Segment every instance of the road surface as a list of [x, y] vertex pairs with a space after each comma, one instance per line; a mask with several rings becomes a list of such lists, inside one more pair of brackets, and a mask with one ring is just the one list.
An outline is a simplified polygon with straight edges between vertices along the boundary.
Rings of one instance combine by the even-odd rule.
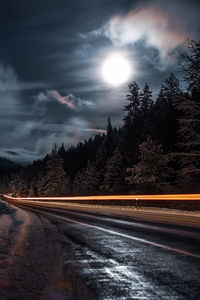
[[[154, 300], [161, 299], [168, 299], [193, 300], [200, 299], [200, 229], [140, 220], [121, 216], [116, 217], [105, 213], [91, 212], [70, 208], [66, 209], [40, 208], [31, 206], [22, 208], [41, 220], [41, 224], [45, 224], [45, 231], [47, 240], [53, 233], [56, 237], [47, 247], [60, 249], [55, 281], [47, 286], [40, 287], [44, 291], [38, 294], [33, 292], [38, 288], [33, 281], [34, 291], [29, 290], [33, 298], [29, 294], [29, 299], [150, 299]], [[21, 300], [27, 291], [23, 291], [27, 286], [22, 284], [17, 292]], [[31, 229], [37, 231], [41, 230], [38, 225]], [[52, 262], [49, 258], [49, 270]], [[44, 245], [40, 244], [41, 250]]]

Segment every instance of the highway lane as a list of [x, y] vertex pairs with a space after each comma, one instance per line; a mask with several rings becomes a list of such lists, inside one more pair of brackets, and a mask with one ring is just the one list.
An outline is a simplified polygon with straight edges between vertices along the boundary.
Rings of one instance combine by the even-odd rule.
[[57, 286], [62, 299], [183, 299], [199, 299], [200, 291], [200, 235], [199, 229], [149, 222], [136, 219], [128, 219], [121, 217], [117, 217], [95, 213], [91, 213], [69, 209], [37, 208], [32, 205], [28, 207], [23, 206], [23, 208], [28, 210], [40, 217], [45, 218], [53, 224], [59, 233], [59, 237], [57, 243], [62, 245], [62, 256], [63, 264], [62, 275], [58, 279]]

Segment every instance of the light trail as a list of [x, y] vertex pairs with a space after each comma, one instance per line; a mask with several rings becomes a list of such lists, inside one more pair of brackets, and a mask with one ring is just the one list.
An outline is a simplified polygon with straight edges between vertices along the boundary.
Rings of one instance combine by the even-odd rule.
[[168, 194], [166, 195], [105, 195], [99, 196], [101, 195], [95, 196], [84, 196], [62, 197], [12, 197], [7, 195], [3, 195], [3, 199], [10, 201], [22, 201], [20, 200], [29, 201], [38, 201], [36, 200], [45, 201], [78, 201], [93, 201], [97, 200], [101, 201], [108, 200], [136, 200], [140, 201], [145, 200], [151, 200], [156, 201], [154, 200], [165, 201], [186, 201], [190, 200], [195, 201], [200, 201], [200, 194]]

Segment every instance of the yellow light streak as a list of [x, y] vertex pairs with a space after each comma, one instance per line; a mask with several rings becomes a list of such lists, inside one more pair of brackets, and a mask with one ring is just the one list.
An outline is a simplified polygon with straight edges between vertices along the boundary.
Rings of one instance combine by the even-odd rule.
[[12, 197], [7, 195], [3, 195], [3, 199], [10, 201], [21, 201], [19, 200], [34, 201], [40, 200], [47, 201], [83, 201], [81, 200], [86, 201], [86, 200], [93, 201], [97, 200], [101, 201], [108, 200], [140, 200], [138, 201], [145, 200], [151, 200], [168, 201], [172, 201], [170, 200], [176, 201], [181, 200], [186, 201], [200, 200], [200, 194], [169, 194], [165, 195], [105, 195], [99, 196], [101, 195], [95, 196], [83, 196], [63, 197]]

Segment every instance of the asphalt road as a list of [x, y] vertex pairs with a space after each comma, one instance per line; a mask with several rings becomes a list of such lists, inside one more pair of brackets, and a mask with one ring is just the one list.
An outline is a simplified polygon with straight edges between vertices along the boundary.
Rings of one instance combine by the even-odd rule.
[[56, 229], [59, 233], [59, 237], [56, 242], [62, 247], [62, 270], [57, 278], [56, 289], [56, 295], [52, 289], [46, 297], [46, 299], [148, 299], [154, 300], [161, 299], [192, 299], [196, 300], [200, 299], [200, 229], [194, 228], [165, 224], [121, 217], [115, 217], [111, 215], [96, 212], [96, 213], [87, 212], [70, 209], [66, 210], [50, 208], [23, 207], [39, 217], [47, 219]]

